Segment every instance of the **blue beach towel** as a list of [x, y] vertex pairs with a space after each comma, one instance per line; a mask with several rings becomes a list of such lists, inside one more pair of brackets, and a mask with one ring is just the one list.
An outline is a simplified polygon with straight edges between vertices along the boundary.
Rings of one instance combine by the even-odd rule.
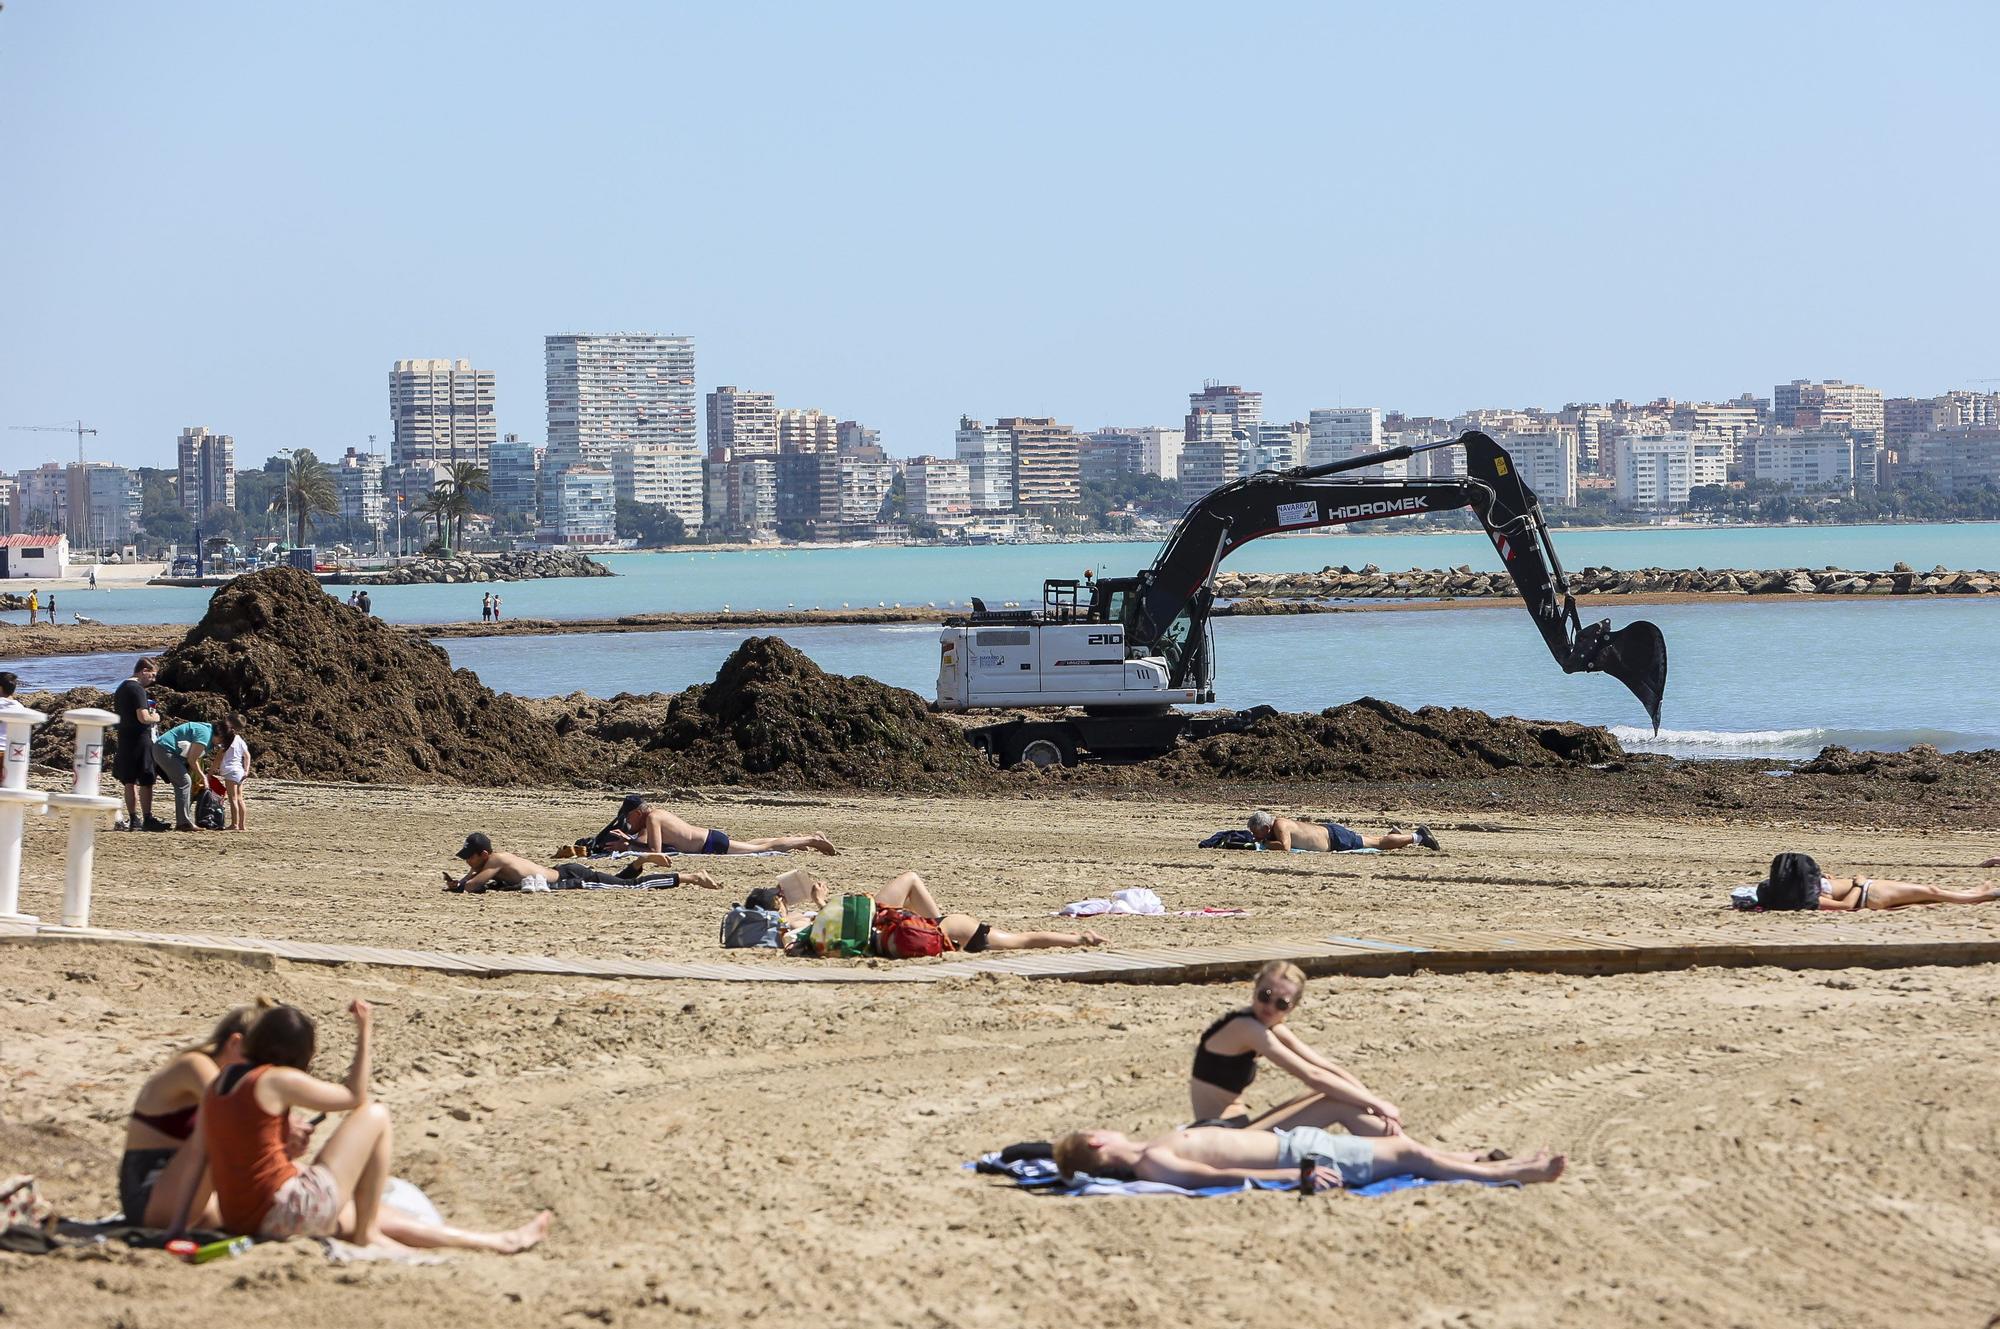
[[[1294, 1181], [1263, 1181], [1190, 1189], [1164, 1183], [1100, 1178], [1080, 1173], [1065, 1184], [1052, 1159], [1030, 1158], [1004, 1162], [997, 1151], [963, 1165], [965, 1169], [1008, 1176], [1019, 1186], [1041, 1194], [1072, 1197], [1106, 1195], [1131, 1196], [1170, 1195], [1199, 1198], [1243, 1193], [1252, 1190], [1297, 1191]], [[1344, 1189], [1345, 1194], [1364, 1197], [1374, 1197], [1399, 1191], [1452, 1183], [1407, 1176], [1381, 1179], [1362, 1187]], [[1515, 1181], [1466, 1183], [1496, 1186], [1519, 1186]]]

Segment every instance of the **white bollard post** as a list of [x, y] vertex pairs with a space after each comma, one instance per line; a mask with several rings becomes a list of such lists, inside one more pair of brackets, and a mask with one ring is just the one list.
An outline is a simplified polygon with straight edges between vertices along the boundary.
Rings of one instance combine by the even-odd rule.
[[99, 813], [115, 811], [122, 802], [100, 795], [104, 730], [118, 722], [114, 713], [94, 708], [77, 708], [64, 713], [63, 718], [76, 729], [73, 792], [49, 795], [49, 806], [70, 818], [62, 922], [64, 928], [88, 928], [94, 866], [95, 838], [99, 823]]
[[0, 722], [5, 731], [4, 773], [0, 773], [0, 928], [33, 928], [38, 918], [18, 912], [20, 875], [26, 816], [30, 809], [39, 812], [45, 808], [47, 794], [27, 787], [32, 730], [48, 718], [42, 713], [24, 707], [0, 712]]

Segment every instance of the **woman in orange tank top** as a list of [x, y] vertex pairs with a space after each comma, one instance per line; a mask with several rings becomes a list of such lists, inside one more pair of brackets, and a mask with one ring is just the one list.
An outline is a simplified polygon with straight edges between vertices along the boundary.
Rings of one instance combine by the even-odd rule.
[[[201, 1151], [206, 1179], [185, 1205], [174, 1230], [185, 1230], [188, 1214], [199, 1209], [212, 1185], [224, 1230], [276, 1240], [291, 1236], [339, 1236], [360, 1245], [453, 1246], [513, 1253], [531, 1248], [545, 1236], [551, 1219], [547, 1210], [510, 1232], [480, 1232], [421, 1222], [381, 1203], [391, 1159], [392, 1133], [388, 1111], [369, 1097], [371, 1009], [358, 998], [348, 1006], [356, 1024], [357, 1050], [342, 1084], [318, 1080], [308, 1070], [316, 1049], [316, 1031], [310, 1018], [291, 1006], [276, 1006], [259, 1017], [242, 1040], [243, 1061], [218, 1075], [203, 1100], [199, 1133], [190, 1146]], [[295, 1162], [287, 1146], [293, 1109], [349, 1114], [310, 1163]]]

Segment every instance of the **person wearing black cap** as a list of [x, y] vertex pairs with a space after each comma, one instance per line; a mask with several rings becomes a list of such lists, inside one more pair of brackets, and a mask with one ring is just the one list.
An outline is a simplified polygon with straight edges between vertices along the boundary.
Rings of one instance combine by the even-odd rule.
[[483, 893], [492, 890], [533, 892], [566, 889], [666, 889], [684, 884], [719, 890], [720, 883], [706, 874], [692, 871], [625, 875], [603, 872], [573, 860], [550, 869], [514, 854], [494, 850], [490, 837], [481, 831], [469, 834], [456, 856], [467, 864], [467, 872], [457, 879], [445, 872], [445, 889], [450, 892]]
[[734, 839], [719, 829], [696, 827], [662, 808], [651, 807], [641, 795], [633, 794], [623, 799], [617, 816], [605, 836], [611, 848], [668, 852], [712, 854], [749, 854], [811, 850], [832, 856], [838, 851], [825, 834], [773, 837], [762, 839]]

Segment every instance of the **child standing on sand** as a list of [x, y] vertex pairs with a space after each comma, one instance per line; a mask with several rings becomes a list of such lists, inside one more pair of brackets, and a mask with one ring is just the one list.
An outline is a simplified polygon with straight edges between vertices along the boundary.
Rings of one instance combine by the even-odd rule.
[[218, 772], [225, 785], [230, 822], [228, 830], [241, 832], [245, 827], [245, 806], [242, 785], [250, 776], [250, 754], [242, 732], [244, 722], [240, 716], [233, 716], [230, 727], [235, 731], [235, 736], [221, 757]]

